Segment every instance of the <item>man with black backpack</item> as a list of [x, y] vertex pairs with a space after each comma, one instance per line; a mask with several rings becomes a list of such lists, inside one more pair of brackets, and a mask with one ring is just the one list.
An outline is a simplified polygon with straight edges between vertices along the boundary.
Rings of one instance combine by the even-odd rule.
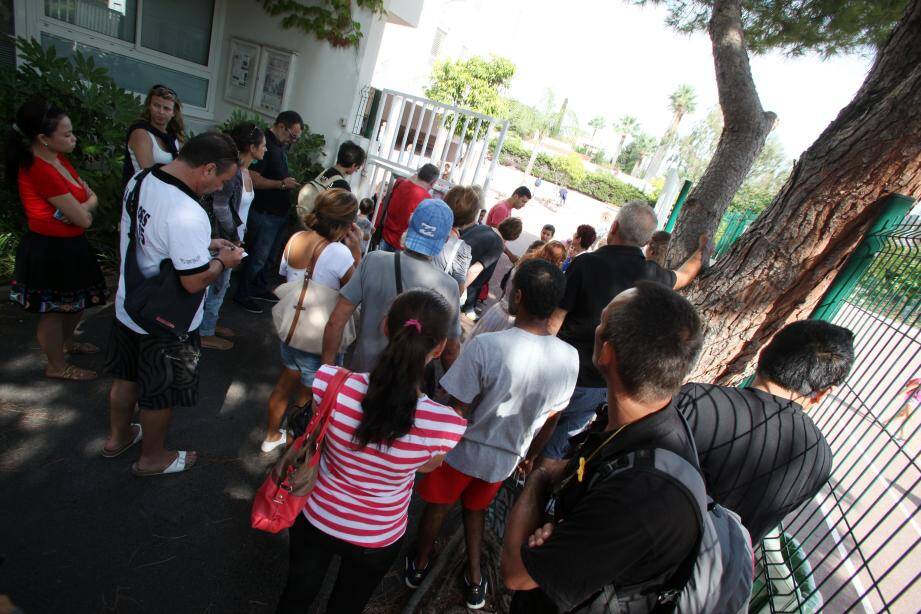
[[[142, 441], [141, 454], [131, 471], [139, 477], [181, 472], [195, 464], [196, 452], [166, 450], [164, 444], [173, 406], [195, 406], [197, 399], [200, 338], [197, 330], [202, 320], [205, 290], [225, 270], [239, 265], [245, 252], [225, 239], [212, 239], [210, 222], [199, 202], [202, 195], [218, 190], [237, 173], [239, 155], [232, 138], [219, 133], [203, 133], [186, 142], [175, 161], [140, 173], [127, 184], [121, 222], [121, 271], [115, 305], [116, 317], [110, 334], [106, 370], [115, 377], [110, 392], [110, 433], [101, 455], [112, 459]], [[139, 423], [130, 422], [136, 406], [140, 411]]]
[[[751, 549], [740, 523], [716, 527], [709, 513], [692, 437], [673, 399], [696, 361], [703, 342], [703, 326], [691, 303], [672, 290], [655, 282], [638, 282], [634, 288], [618, 294], [603, 311], [596, 331], [593, 361], [608, 386], [608, 405], [589, 429], [574, 439], [573, 454], [561, 471], [558, 464], [545, 464], [531, 473], [507, 523], [501, 563], [505, 584], [516, 591], [510, 612], [537, 614], [545, 612], [650, 612], [659, 607], [678, 607], [679, 611], [736, 612], [749, 601], [744, 582], [751, 586]], [[723, 548], [717, 531], [728, 528], [741, 543], [736, 560], [722, 559], [723, 575], [703, 572], [705, 581], [691, 583], [704, 552]], [[696, 601], [703, 607], [682, 607], [687, 586], [719, 593], [729, 571], [745, 593], [734, 592], [728, 602], [718, 593]], [[553, 509], [553, 521], [544, 523], [544, 509]]]

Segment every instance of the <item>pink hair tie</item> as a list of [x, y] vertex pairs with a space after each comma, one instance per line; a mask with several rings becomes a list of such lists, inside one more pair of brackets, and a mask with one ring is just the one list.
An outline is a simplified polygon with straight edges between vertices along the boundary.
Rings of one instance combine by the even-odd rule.
[[409, 319], [404, 323], [404, 327], [414, 327], [420, 334], [422, 331], [422, 325], [420, 321], [416, 319]]

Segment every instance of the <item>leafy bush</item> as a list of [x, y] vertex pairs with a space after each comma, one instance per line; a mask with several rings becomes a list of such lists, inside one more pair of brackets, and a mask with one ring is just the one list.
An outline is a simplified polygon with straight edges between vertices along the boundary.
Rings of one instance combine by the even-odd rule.
[[231, 132], [233, 128], [239, 124], [250, 122], [253, 123], [265, 132], [270, 127], [265, 117], [254, 112], [235, 107], [228, 118], [224, 122], [218, 126], [218, 131], [226, 133]]
[[[16, 110], [27, 99], [38, 96], [64, 109], [72, 121], [77, 139], [76, 149], [69, 157], [80, 175], [98, 195], [99, 203], [90, 237], [98, 247], [100, 242], [112, 241], [117, 232], [122, 191], [121, 182], [124, 144], [128, 127], [141, 114], [141, 105], [136, 97], [116, 85], [105, 69], [95, 65], [94, 60], [77, 52], [72, 61], [57, 56], [53, 48], [45, 50], [36, 40], [17, 39], [19, 57], [25, 62], [16, 70], [0, 70], [0, 121], [4, 127], [14, 124]], [[23, 232], [25, 219], [15, 186], [15, 178], [3, 178], [0, 187], [0, 231], [19, 236]], [[9, 253], [18, 241], [8, 239], [0, 243], [0, 256]], [[11, 133], [4, 131], [0, 135], [0, 145], [6, 150]]]
[[[313, 178], [324, 170], [319, 160], [324, 154], [325, 138], [322, 134], [310, 133], [309, 126], [304, 125], [301, 137], [289, 148], [288, 155], [289, 168], [293, 176], [300, 181], [305, 181]], [[254, 123], [264, 131], [268, 131], [270, 126], [267, 120], [259, 114], [239, 108], [234, 108], [229, 117], [217, 128], [222, 132], [228, 133], [238, 124], [248, 122]]]
[[[649, 197], [640, 190], [618, 180], [612, 175], [603, 171], [586, 173], [581, 157], [574, 153], [564, 156], [552, 156], [540, 151], [535, 158], [532, 176], [578, 191], [603, 202], [619, 205], [630, 200], [639, 199], [648, 201]], [[519, 138], [511, 137], [505, 141], [500, 160], [503, 165], [525, 170], [531, 155], [531, 150], [527, 149]]]
[[593, 172], [585, 175], [582, 181], [572, 188], [603, 202], [620, 205], [631, 200], [638, 200], [648, 201], [649, 197], [642, 191], [630, 185], [617, 180], [613, 175], [605, 172]]
[[577, 184], [581, 183], [584, 179], [586, 175], [582, 159], [578, 153], [571, 153], [565, 156], [556, 156], [551, 161], [551, 167], [561, 172]]

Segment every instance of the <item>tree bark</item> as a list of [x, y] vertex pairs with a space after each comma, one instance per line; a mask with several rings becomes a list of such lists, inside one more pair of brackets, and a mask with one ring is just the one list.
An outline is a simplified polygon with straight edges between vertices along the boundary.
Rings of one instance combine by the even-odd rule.
[[735, 384], [745, 372], [761, 347], [785, 324], [809, 315], [876, 216], [888, 195], [899, 193], [916, 198], [921, 197], [921, 0], [910, 0], [903, 17], [879, 52], [859, 92], [796, 163], [790, 177], [771, 204], [725, 256], [701, 277], [688, 293], [709, 326], [707, 341], [693, 380]]
[[776, 121], [776, 114], [763, 110], [751, 72], [748, 54], [745, 46], [741, 17], [741, 0], [714, 0], [708, 31], [712, 45], [719, 101], [724, 120], [724, 125], [714, 155], [700, 180], [691, 192], [680, 213], [670, 247], [668, 259], [669, 266], [678, 266], [697, 249], [698, 239], [701, 234], [714, 235], [721, 219], [754, 163]]

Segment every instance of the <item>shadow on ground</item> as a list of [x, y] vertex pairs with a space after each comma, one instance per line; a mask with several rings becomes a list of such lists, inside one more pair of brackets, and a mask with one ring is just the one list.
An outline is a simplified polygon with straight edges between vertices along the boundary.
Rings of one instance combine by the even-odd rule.
[[[273, 612], [286, 575], [287, 535], [268, 535], [248, 527], [251, 499], [272, 459], [258, 454], [264, 426], [265, 404], [281, 365], [269, 310], [258, 316], [243, 311], [228, 300], [223, 309], [221, 323], [238, 331], [235, 348], [227, 353], [205, 350], [201, 363], [201, 383], [198, 407], [175, 410], [167, 444], [174, 449], [197, 449], [201, 459], [188, 474], [141, 479], [130, 475], [130, 466], [138, 456], [137, 448], [111, 461], [99, 456], [107, 431], [107, 396], [111, 379], [104, 375], [94, 382], [63, 382], [43, 378], [44, 361], [34, 337], [35, 317], [4, 301], [0, 306], [0, 505], [0, 594], [8, 594], [26, 613], [85, 612], [189, 612], [254, 613]], [[386, 578], [369, 611], [398, 612], [409, 596], [395, 568]], [[112, 305], [86, 313], [78, 338], [105, 347], [113, 316]], [[102, 371], [105, 354], [72, 358], [77, 365]], [[504, 258], [494, 279], [499, 280], [509, 265]], [[405, 544], [410, 543], [415, 529], [412, 520]], [[416, 517], [421, 506], [414, 500], [411, 512]], [[0, 297], [5, 298], [9, 289], [0, 286]]]

